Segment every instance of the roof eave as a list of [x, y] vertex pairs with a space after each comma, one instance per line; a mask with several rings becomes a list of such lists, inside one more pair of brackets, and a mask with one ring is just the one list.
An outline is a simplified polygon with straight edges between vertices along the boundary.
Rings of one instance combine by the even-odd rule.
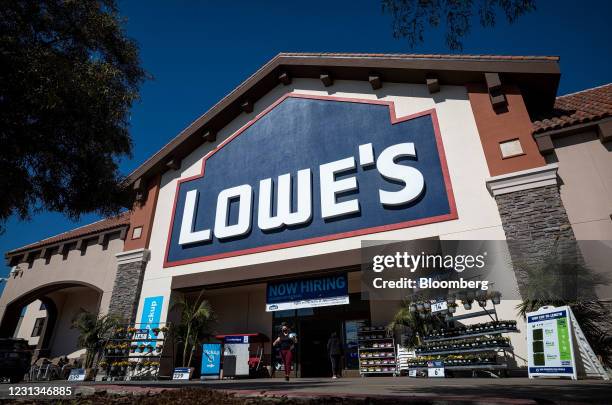
[[413, 57], [409, 55], [381, 55], [301, 54], [280, 53], [263, 66], [186, 128], [161, 149], [142, 164], [128, 176], [126, 181], [129, 185], [139, 179], [144, 179], [167, 170], [165, 163], [171, 158], [182, 158], [204, 142], [197, 132], [208, 130], [218, 131], [242, 112], [239, 104], [247, 99], [255, 102], [278, 84], [278, 75], [282, 72], [286, 72], [295, 78], [318, 78], [322, 70], [332, 74], [336, 80], [368, 80], [369, 73], [376, 72], [382, 76], [383, 81], [424, 83], [426, 74], [436, 74], [442, 84], [463, 84], [476, 81], [483, 81], [482, 72], [499, 72], [505, 80], [519, 84], [522, 91], [526, 92], [526, 102], [530, 113], [537, 114], [541, 110], [547, 110], [553, 107], [560, 76], [559, 59], [555, 57], [524, 57], [513, 59], [491, 56], [468, 56], [464, 57], [436, 55]]

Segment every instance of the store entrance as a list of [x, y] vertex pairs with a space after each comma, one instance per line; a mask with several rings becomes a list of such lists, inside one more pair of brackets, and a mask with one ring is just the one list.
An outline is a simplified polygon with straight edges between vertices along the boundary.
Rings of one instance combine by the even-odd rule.
[[300, 328], [302, 335], [300, 340], [301, 360], [301, 377], [332, 377], [330, 361], [327, 351], [327, 342], [332, 332], [336, 332], [341, 337], [341, 322], [338, 320], [300, 320]]
[[[283, 310], [273, 312], [273, 322], [271, 335], [275, 338], [279, 335], [281, 326], [284, 322], [297, 334], [298, 340], [293, 358], [294, 362], [292, 376], [309, 377], [331, 377], [331, 365], [327, 350], [327, 342], [332, 332], [336, 332], [341, 340], [344, 351], [344, 356], [342, 362], [345, 370], [359, 370], [357, 331], [359, 327], [367, 323], [370, 318], [369, 301], [362, 299], [361, 293], [350, 293], [349, 298], [349, 304], [323, 307], [303, 308], [295, 310]], [[278, 348], [272, 347], [272, 360], [275, 373], [282, 375], [283, 366]]]

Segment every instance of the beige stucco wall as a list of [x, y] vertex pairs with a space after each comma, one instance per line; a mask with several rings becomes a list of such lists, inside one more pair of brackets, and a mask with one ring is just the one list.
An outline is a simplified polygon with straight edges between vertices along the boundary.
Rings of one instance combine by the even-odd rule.
[[[587, 130], [580, 133], [555, 139], [554, 144], [559, 167], [558, 174], [561, 180], [560, 193], [575, 235], [579, 242], [585, 263], [594, 274], [597, 280], [609, 280], [610, 257], [612, 249], [612, 142], [603, 144], [594, 130]], [[612, 300], [612, 283], [608, 283], [596, 286], [594, 291], [600, 300]]]
[[37, 300], [27, 306], [21, 319], [14, 335], [17, 338], [21, 338], [27, 340], [29, 345], [33, 346], [38, 345], [39, 337], [33, 337], [31, 336], [34, 326], [36, 319], [41, 318], [45, 318], [47, 314], [45, 310], [40, 310], [41, 301]]
[[258, 284], [246, 286], [207, 291], [204, 297], [210, 304], [213, 309], [218, 320], [215, 326], [215, 332], [222, 334], [259, 332], [269, 335], [272, 325], [272, 314], [262, 310], [265, 306], [265, 300], [266, 288], [265, 284]]
[[18, 265], [24, 271], [16, 277], [10, 276], [0, 299], [0, 320], [3, 315], [7, 305], [28, 293], [52, 284], [75, 283], [90, 287], [101, 292], [100, 311], [104, 313], [108, 310], [117, 268], [117, 264], [115, 254], [123, 250], [123, 241], [117, 237], [113, 237], [109, 241], [106, 249], [94, 242], [89, 243], [84, 255], [79, 250], [71, 250], [65, 261], [61, 254], [52, 255], [47, 265], [44, 258], [36, 259], [30, 269], [26, 263]]
[[[438, 236], [443, 239], [505, 239], [496, 203], [485, 188], [485, 181], [489, 174], [466, 90], [460, 86], [442, 86], [441, 92], [430, 95], [425, 85], [385, 83], [382, 89], [373, 91], [368, 82], [335, 81], [333, 87], [325, 88], [319, 80], [297, 79], [289, 86], [279, 85], [256, 103], [254, 113], [242, 114], [217, 134], [217, 141], [213, 144], [205, 143], [183, 160], [179, 170], [166, 172], [162, 178], [150, 245], [151, 257], [146, 269], [137, 320], [142, 316], [142, 303], [146, 297], [162, 295], [164, 299], [162, 321], [166, 318], [172, 278], [181, 275], [228, 269], [240, 269], [259, 264], [265, 268], [267, 262], [271, 268], [277, 263], [292, 259], [307, 258], [311, 259], [309, 266], [318, 262], [322, 268], [331, 265], [327, 257], [339, 252], [356, 252], [362, 240], [399, 240]], [[164, 255], [172, 211], [177, 179], [199, 174], [203, 156], [284, 94], [291, 91], [299, 93], [394, 101], [398, 118], [435, 107], [437, 113], [459, 217], [455, 220], [393, 231], [278, 250], [168, 268], [163, 268]], [[334, 256], [333, 265], [349, 265], [358, 263], [360, 256], [346, 253], [345, 258]], [[300, 271], [300, 260], [292, 260], [291, 271]], [[386, 308], [383, 312], [388, 315], [394, 309]]]
[[559, 165], [558, 174], [562, 181], [560, 190], [562, 199], [577, 239], [582, 240], [612, 240], [612, 177], [612, 146], [610, 142], [606, 145], [601, 143], [595, 131], [587, 131], [574, 135], [555, 139], [555, 151]]
[[[69, 355], [79, 350], [78, 345], [79, 330], [72, 328], [73, 319], [81, 312], [97, 312], [100, 299], [100, 295], [85, 287], [77, 287], [67, 289], [50, 294], [50, 298], [54, 301], [57, 307], [58, 314], [50, 345], [50, 357], [55, 357]], [[71, 357], [79, 357], [77, 356], [68, 356]]]

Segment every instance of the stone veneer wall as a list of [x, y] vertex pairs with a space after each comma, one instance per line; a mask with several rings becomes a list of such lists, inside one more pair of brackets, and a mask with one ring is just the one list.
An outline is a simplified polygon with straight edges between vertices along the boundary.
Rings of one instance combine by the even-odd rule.
[[147, 262], [145, 261], [134, 261], [127, 263], [122, 263], [118, 265], [116, 276], [109, 309], [109, 314], [118, 315], [128, 323], [134, 322], [140, 297], [140, 293], [142, 286], [144, 274]]
[[495, 196], [509, 248], [519, 286], [524, 295], [524, 289], [527, 279], [524, 268], [537, 266], [548, 256], [553, 255], [560, 260], [574, 263], [582, 261], [576, 242], [574, 233], [560, 195], [558, 185], [546, 185], [502, 194]]
[[[530, 240], [544, 242], [557, 239], [562, 240], [576, 240], [559, 192], [558, 185], [550, 185], [517, 191], [499, 195], [495, 197], [507, 239], [516, 240]], [[537, 251], [538, 246], [533, 246], [533, 252]]]

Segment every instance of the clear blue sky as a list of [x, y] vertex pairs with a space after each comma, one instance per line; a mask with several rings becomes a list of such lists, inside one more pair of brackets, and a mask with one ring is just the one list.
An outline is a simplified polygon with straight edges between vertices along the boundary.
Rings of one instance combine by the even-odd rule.
[[[134, 148], [134, 157], [121, 163], [122, 172], [128, 173], [136, 167], [278, 52], [316, 52], [449, 53], [444, 44], [442, 30], [425, 32], [425, 44], [410, 50], [405, 41], [392, 38], [390, 16], [382, 13], [379, 1], [348, 0], [344, 1], [267, 2], [246, 1], [210, 2], [191, 0], [165, 1], [160, 0], [138, 1], [122, 0], [120, 4], [122, 13], [127, 19], [127, 33], [139, 43], [144, 66], [155, 78], [143, 86], [139, 103], [134, 106], [131, 119]], [[586, 2], [537, 0], [538, 10], [509, 25], [500, 17], [495, 29], [482, 29], [476, 25], [464, 40], [464, 53], [475, 54], [556, 55], [561, 57], [562, 76], [559, 95], [607, 83], [612, 81], [612, 29], [608, 19], [612, 13], [612, 2], [602, 0]], [[71, 222], [60, 214], [40, 213], [26, 223], [11, 217], [5, 234], [0, 236], [0, 251], [6, 251], [73, 228], [98, 219], [95, 215], [84, 215], [79, 222]], [[9, 268], [0, 266], [0, 272], [8, 273]]]

